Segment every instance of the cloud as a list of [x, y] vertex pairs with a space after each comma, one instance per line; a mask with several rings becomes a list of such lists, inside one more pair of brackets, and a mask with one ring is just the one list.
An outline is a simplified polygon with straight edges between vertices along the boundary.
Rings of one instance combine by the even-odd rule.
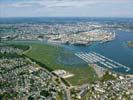
[[11, 7], [17, 7], [15, 8], [26, 7], [30, 7], [34, 5], [30, 3], [14, 3], [16, 4], [11, 4]]
[[[26, 14], [33, 16], [55, 16], [53, 15], [58, 16], [82, 16], [80, 15], [87, 16], [111, 16], [111, 14], [115, 16], [117, 13], [121, 12], [120, 16], [124, 15], [125, 16], [133, 16], [133, 14], [129, 14], [132, 12], [133, 6], [133, 0], [0, 0], [0, 7], [2, 7], [3, 14], [5, 14], [4, 16], [11, 14], [13, 16], [15, 16], [15, 14], [19, 14], [26, 16]], [[98, 13], [101, 12], [103, 13]], [[118, 14], [117, 16], [119, 16]], [[8, 13], [5, 13], [6, 12]]]
[[4, 2], [2, 2], [4, 6], [16, 7], [17, 8], [28, 7], [37, 6], [53, 8], [55, 7], [56, 8], [62, 8], [66, 7], [64, 8], [73, 7], [79, 7], [87, 5], [91, 5], [100, 4], [98, 5], [103, 4], [120, 4], [133, 3], [133, 0], [24, 0], [16, 1], [16, 0], [13, 2], [14, 1], [7, 2], [3, 0], [2, 1]]

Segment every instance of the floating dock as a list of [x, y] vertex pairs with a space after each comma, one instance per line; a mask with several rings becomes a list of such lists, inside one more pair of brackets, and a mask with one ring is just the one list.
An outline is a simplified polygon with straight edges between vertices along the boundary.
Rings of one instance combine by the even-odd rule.
[[80, 53], [75, 53], [76, 57], [77, 56], [89, 64], [96, 64], [102, 67], [109, 68], [107, 69], [112, 69], [123, 68], [127, 73], [130, 69], [130, 68], [117, 62], [110, 59], [102, 55], [95, 52], [88, 52], [90, 53], [84, 52], [78, 52]]

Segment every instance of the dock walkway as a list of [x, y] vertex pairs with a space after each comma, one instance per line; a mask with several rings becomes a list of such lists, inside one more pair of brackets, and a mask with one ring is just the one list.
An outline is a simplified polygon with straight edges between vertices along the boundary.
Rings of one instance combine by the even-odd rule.
[[110, 59], [102, 55], [95, 52], [78, 52], [80, 53], [75, 53], [76, 57], [77, 56], [89, 64], [98, 64], [96, 65], [100, 66], [110, 69], [122, 68], [126, 71], [124, 72], [128, 72], [130, 69], [130, 68], [117, 62]]

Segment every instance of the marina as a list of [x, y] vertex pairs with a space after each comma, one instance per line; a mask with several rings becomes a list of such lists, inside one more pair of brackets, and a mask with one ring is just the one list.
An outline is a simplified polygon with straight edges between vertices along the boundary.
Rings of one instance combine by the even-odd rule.
[[133, 100], [133, 15], [132, 11], [133, 7], [133, 0], [110, 0], [1, 0], [0, 3], [0, 69], [0, 100]]
[[130, 68], [117, 62], [110, 59], [98, 53], [94, 52], [78, 52], [80, 53], [75, 53], [76, 57], [77, 56], [89, 64], [97, 64], [99, 66], [114, 70], [114, 69], [118, 69], [121, 68], [126, 72], [130, 71]]

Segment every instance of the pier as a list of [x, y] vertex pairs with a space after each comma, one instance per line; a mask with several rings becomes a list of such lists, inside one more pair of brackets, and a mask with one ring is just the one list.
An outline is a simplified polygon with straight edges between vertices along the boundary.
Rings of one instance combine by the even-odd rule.
[[110, 69], [122, 68], [126, 71], [124, 72], [128, 72], [130, 69], [130, 68], [117, 62], [110, 59], [102, 55], [95, 52], [78, 52], [80, 53], [75, 53], [76, 57], [77, 56], [89, 64], [97, 64], [99, 66], [104, 67]]

